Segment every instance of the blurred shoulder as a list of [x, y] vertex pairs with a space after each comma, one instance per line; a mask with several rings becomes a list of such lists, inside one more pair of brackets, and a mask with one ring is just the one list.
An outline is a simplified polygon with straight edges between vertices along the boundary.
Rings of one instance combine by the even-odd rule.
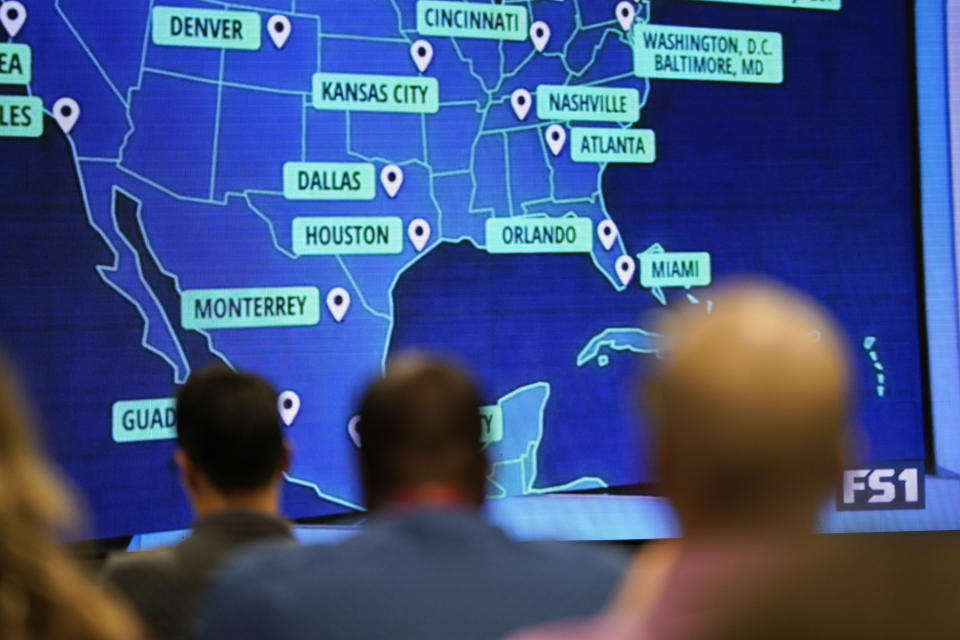
[[230, 561], [221, 573], [220, 582], [239, 581], [264, 578], [273, 575], [288, 575], [309, 572], [309, 567], [316, 561], [329, 555], [329, 548], [321, 546], [268, 545], [251, 548], [238, 554]]
[[567, 569], [571, 571], [584, 571], [619, 578], [627, 569], [629, 562], [629, 556], [615, 549], [592, 543], [547, 541], [549, 542], [529, 542], [519, 543], [525, 553], [534, 561], [553, 565], [559, 569]]
[[153, 580], [162, 575], [169, 574], [175, 571], [177, 567], [176, 550], [170, 546], [147, 551], [114, 553], [108, 556], [102, 571], [102, 575], [107, 581], [117, 585], [121, 585], [141, 580]]
[[306, 547], [283, 546], [259, 548], [242, 553], [231, 559], [219, 573], [202, 606], [196, 637], [204, 640], [226, 638], [237, 640], [272, 638], [287, 618], [288, 595], [302, 591], [299, 577], [304, 573], [295, 569], [310, 561], [312, 548]]
[[639, 618], [621, 616], [613, 613], [607, 612], [585, 620], [553, 623], [521, 630], [508, 636], [505, 640], [633, 640], [642, 636], [643, 624]]

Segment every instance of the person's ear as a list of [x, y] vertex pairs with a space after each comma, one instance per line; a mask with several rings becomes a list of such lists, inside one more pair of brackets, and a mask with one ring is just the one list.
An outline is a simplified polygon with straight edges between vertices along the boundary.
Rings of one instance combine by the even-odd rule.
[[833, 446], [833, 450], [829, 460], [830, 466], [826, 471], [830, 475], [824, 478], [826, 485], [824, 493], [834, 492], [838, 483], [842, 482], [842, 477], [845, 470], [855, 468], [859, 465], [862, 457], [855, 427], [848, 427], [842, 431]]
[[193, 464], [183, 450], [178, 448], [174, 455], [174, 459], [180, 471], [181, 482], [186, 489], [192, 492], [196, 491], [200, 483], [199, 473]]
[[477, 449], [472, 467], [471, 478], [475, 493], [474, 498], [478, 504], [482, 504], [485, 500], [487, 488], [487, 479], [490, 473], [490, 463], [488, 458], [482, 450]]
[[841, 436], [838, 440], [835, 457], [838, 470], [841, 472], [846, 469], [852, 468], [859, 464], [861, 457], [856, 435], [858, 430], [852, 427], [844, 429]]

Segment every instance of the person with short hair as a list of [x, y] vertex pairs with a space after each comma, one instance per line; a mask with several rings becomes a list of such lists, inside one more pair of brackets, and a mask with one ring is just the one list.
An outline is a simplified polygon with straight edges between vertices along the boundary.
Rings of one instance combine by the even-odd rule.
[[284, 471], [288, 468], [290, 455], [280, 424], [276, 392], [267, 382], [253, 375], [214, 366], [194, 373], [178, 393], [176, 408], [178, 449], [175, 456], [185, 490], [196, 518], [191, 535], [177, 546], [136, 553], [115, 555], [107, 561], [104, 576], [127, 595], [159, 640], [186, 638], [192, 633], [200, 603], [217, 571], [228, 558], [257, 544], [293, 543], [291, 528], [280, 516], [279, 500]]
[[430, 357], [409, 357], [392, 361], [362, 399], [358, 429], [360, 437], [359, 469], [371, 517], [364, 532], [337, 547], [316, 547], [272, 552], [240, 561], [212, 592], [199, 637], [208, 640], [301, 639], [392, 638], [493, 640], [518, 627], [544, 621], [593, 613], [610, 597], [623, 569], [620, 560], [588, 549], [554, 543], [520, 543], [480, 519], [488, 467], [481, 445], [481, 394], [464, 370]]
[[0, 636], [6, 640], [137, 640], [145, 637], [135, 616], [119, 601], [81, 571], [74, 559], [65, 551], [58, 538], [78, 520], [77, 510], [57, 474], [35, 442], [19, 386], [4, 360], [0, 357]]
[[670, 500], [682, 527], [682, 539], [650, 544], [640, 551], [615, 600], [604, 614], [586, 622], [518, 633], [511, 640], [625, 640], [629, 638], [685, 639], [710, 637], [712, 626], [735, 599], [763, 576], [775, 574], [794, 549], [806, 548], [818, 522], [818, 515], [848, 463], [851, 447], [851, 379], [846, 342], [830, 315], [806, 296], [769, 282], [746, 281], [713, 291], [711, 313], [695, 306], [664, 318], [660, 356], [640, 390], [641, 404], [649, 414], [653, 457], [662, 494]]

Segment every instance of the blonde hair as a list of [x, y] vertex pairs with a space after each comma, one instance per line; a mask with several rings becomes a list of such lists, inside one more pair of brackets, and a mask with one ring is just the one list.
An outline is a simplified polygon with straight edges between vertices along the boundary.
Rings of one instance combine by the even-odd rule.
[[818, 504], [833, 487], [848, 454], [851, 382], [845, 339], [830, 315], [808, 297], [773, 283], [757, 280], [739, 280], [712, 291], [713, 312], [691, 307], [665, 319], [660, 329], [662, 355], [644, 389], [665, 480], [676, 480], [670, 488], [683, 492], [683, 496], [672, 495], [676, 507], [682, 499], [687, 509], [741, 526], [748, 515], [777, 516], [811, 510], [814, 493]]
[[137, 624], [129, 612], [82, 572], [59, 542], [57, 535], [76, 522], [77, 513], [57, 475], [45, 459], [31, 434], [30, 424], [19, 387], [5, 361], [0, 357], [0, 635], [6, 640], [126, 640], [143, 637]]

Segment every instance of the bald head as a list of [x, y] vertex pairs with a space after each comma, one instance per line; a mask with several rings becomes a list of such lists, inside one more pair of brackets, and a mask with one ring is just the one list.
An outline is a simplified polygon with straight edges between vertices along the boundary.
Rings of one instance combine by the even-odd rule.
[[772, 525], [812, 526], [817, 507], [839, 475], [849, 419], [849, 375], [844, 342], [829, 316], [806, 298], [769, 284], [747, 283], [722, 290], [715, 298], [710, 315], [695, 307], [667, 319], [661, 330], [664, 342], [662, 362], [647, 384], [645, 397], [652, 419], [662, 481], [686, 528], [734, 526], [768, 519]]
[[361, 437], [360, 464], [369, 508], [376, 509], [402, 491], [438, 485], [454, 489], [469, 501], [479, 504], [483, 501], [486, 470], [486, 461], [481, 449], [480, 393], [467, 373], [454, 365], [432, 357], [409, 356], [390, 361], [383, 377], [371, 386], [362, 400], [358, 430]]

